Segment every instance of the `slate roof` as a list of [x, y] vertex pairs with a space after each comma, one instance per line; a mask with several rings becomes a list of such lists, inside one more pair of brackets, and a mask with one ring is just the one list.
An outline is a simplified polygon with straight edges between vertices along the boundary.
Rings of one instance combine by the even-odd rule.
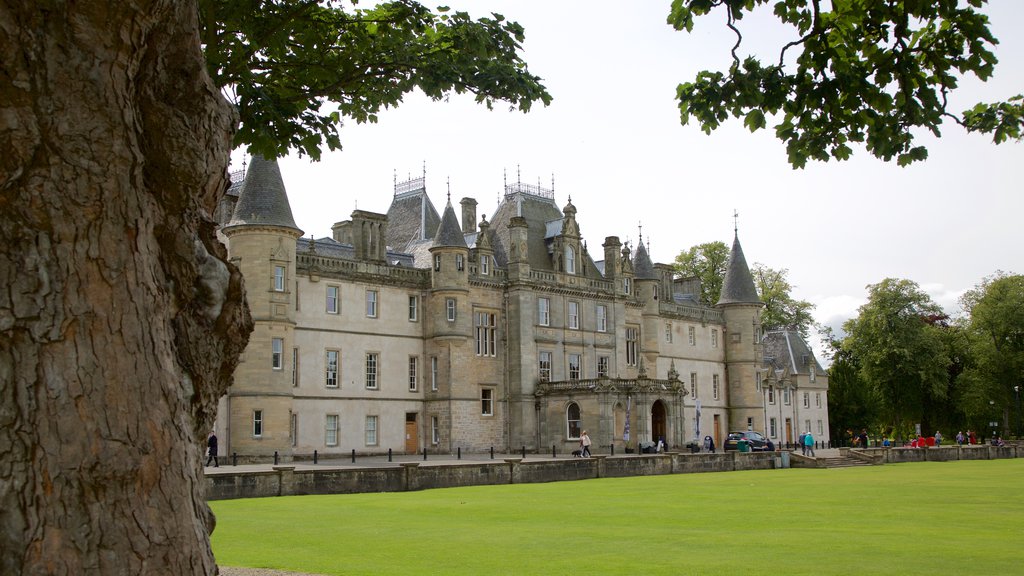
[[421, 240], [428, 240], [432, 239], [439, 226], [441, 219], [426, 193], [425, 187], [419, 189], [394, 196], [387, 213], [388, 221], [388, 233], [387, 244], [403, 251], [410, 251], [411, 246]]
[[796, 330], [779, 330], [766, 332], [762, 337], [763, 362], [765, 366], [777, 370], [784, 370], [788, 369], [791, 374], [808, 374], [812, 362], [818, 375], [826, 372], [817, 360], [810, 347]]
[[266, 159], [256, 154], [252, 158], [239, 192], [239, 197], [228, 227], [244, 225], [266, 225], [277, 226], [299, 230], [295, 223], [277, 161]]
[[495, 259], [498, 265], [503, 267], [507, 265], [507, 249], [510, 244], [509, 222], [513, 217], [522, 216], [528, 223], [527, 246], [528, 262], [532, 269], [549, 271], [553, 269], [552, 260], [545, 240], [548, 232], [548, 222], [562, 219], [563, 215], [553, 199], [524, 192], [513, 192], [504, 196], [491, 219], [491, 229], [496, 233], [495, 252]]
[[[338, 242], [333, 237], [322, 237], [312, 241], [316, 254], [327, 257], [351, 260], [355, 260], [355, 248], [350, 244]], [[414, 263], [412, 255], [391, 250], [387, 250], [387, 264], [413, 267]], [[309, 252], [311, 242], [310, 238], [304, 237], [297, 239], [295, 252]]]
[[467, 244], [453, 207], [449, 199], [446, 205], [440, 224], [434, 237], [433, 247], [459, 247], [466, 248]]
[[753, 279], [746, 261], [737, 235], [734, 240], [720, 294], [718, 304], [747, 303], [762, 303], [757, 294]]
[[658, 279], [654, 270], [654, 266], [642, 241], [638, 245], [636, 253], [633, 259], [634, 275], [636, 279]]

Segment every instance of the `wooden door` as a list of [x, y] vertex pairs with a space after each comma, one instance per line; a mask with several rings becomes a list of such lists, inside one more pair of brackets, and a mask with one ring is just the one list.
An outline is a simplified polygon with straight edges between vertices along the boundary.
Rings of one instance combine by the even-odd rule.
[[713, 420], [713, 429], [714, 439], [716, 447], [722, 447], [721, 438], [721, 424], [720, 415], [715, 414]]
[[417, 453], [419, 444], [418, 440], [417, 413], [406, 413], [405, 434], [405, 452], [408, 454], [413, 454]]

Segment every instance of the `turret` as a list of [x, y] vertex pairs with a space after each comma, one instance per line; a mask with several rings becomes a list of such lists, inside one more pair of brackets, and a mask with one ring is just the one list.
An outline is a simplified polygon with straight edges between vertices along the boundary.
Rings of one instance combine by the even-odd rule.
[[468, 292], [468, 270], [469, 250], [449, 198], [432, 245], [429, 251], [431, 255], [432, 309], [445, 311], [434, 316], [434, 335], [469, 337], [471, 330], [470, 311], [467, 298]]
[[737, 234], [732, 247], [717, 307], [722, 310], [726, 325], [724, 336], [726, 371], [730, 410], [730, 430], [746, 430], [750, 427], [764, 434], [766, 428], [764, 420], [763, 399], [757, 376], [761, 358], [761, 346], [756, 335], [760, 333], [760, 315], [763, 304], [758, 295]]
[[224, 406], [230, 414], [231, 429], [221, 436], [224, 452], [236, 452], [243, 456], [265, 457], [277, 452], [286, 460], [290, 459], [290, 416], [292, 408], [292, 351], [294, 347], [295, 307], [295, 269], [296, 241], [302, 234], [295, 224], [277, 161], [254, 156], [245, 177], [231, 220], [222, 230], [227, 240], [230, 257], [239, 267], [245, 279], [248, 299], [254, 322], [254, 329]]

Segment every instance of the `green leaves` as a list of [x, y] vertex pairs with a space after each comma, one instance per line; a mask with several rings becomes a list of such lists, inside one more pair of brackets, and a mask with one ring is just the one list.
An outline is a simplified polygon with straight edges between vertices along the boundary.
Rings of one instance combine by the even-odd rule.
[[450, 93], [470, 93], [489, 107], [499, 99], [525, 112], [536, 102], [547, 104], [552, 100], [540, 78], [530, 73], [520, 54], [524, 28], [498, 14], [474, 21], [466, 13], [440, 8], [437, 15], [413, 0], [390, 1], [366, 9], [354, 8], [346, 10], [342, 4], [284, 0], [201, 0], [202, 39], [210, 73], [218, 86], [232, 93], [241, 119], [235, 142], [267, 157], [281, 156], [292, 148], [317, 160], [323, 148], [340, 149], [339, 125], [343, 117], [361, 122], [375, 122], [380, 109], [400, 104], [405, 94], [417, 88], [436, 100]]
[[[680, 84], [677, 93], [682, 124], [694, 119], [706, 134], [716, 129], [728, 118], [741, 118], [751, 132], [764, 127], [766, 117], [782, 112], [775, 135], [786, 144], [790, 164], [799, 169], [809, 160], [848, 159], [852, 154], [851, 142], [863, 143], [869, 153], [887, 162], [895, 158], [901, 167], [927, 158], [927, 149], [914, 144], [915, 129], [923, 128], [939, 136], [943, 119], [961, 120], [946, 110], [947, 95], [956, 88], [961, 75], [972, 74], [983, 80], [990, 78], [997, 60], [991, 49], [998, 43], [988, 28], [988, 17], [976, 11], [984, 1], [971, 0], [965, 8], [955, 1], [930, 2], [907, 0], [880, 2], [776, 0], [772, 11], [779, 21], [794, 28], [794, 40], [780, 48], [778, 65], [766, 65], [750, 56], [726, 72], [700, 71], [694, 81]], [[1024, 124], [1024, 108], [1020, 95], [1005, 102], [979, 105], [964, 113], [963, 123], [969, 131], [992, 133], [994, 143], [1020, 138]], [[677, 30], [692, 31], [694, 18], [725, 9], [729, 26], [737, 31], [743, 16], [768, 0], [673, 0], [668, 20]]]

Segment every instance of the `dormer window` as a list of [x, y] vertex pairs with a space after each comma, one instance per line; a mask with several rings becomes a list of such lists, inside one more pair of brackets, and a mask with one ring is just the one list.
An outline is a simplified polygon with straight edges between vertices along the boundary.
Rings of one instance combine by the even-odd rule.
[[576, 254], [574, 248], [571, 246], [567, 246], [565, 250], [565, 269], [566, 273], [572, 274], [576, 274]]
[[482, 275], [488, 275], [490, 267], [490, 255], [482, 255], [480, 258], [480, 270]]

